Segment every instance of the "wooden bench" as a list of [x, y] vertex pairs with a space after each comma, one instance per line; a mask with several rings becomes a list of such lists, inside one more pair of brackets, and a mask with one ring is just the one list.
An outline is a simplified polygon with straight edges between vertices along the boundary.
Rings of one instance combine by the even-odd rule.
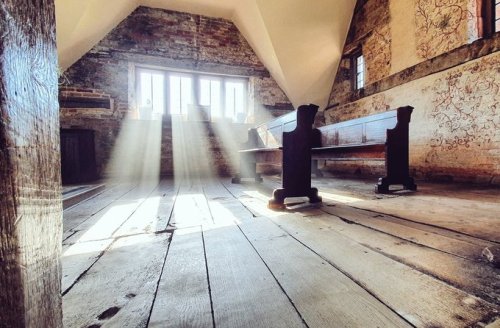
[[413, 190], [418, 189], [413, 179], [409, 174], [409, 124], [413, 107], [407, 106], [383, 113], [323, 126], [318, 128], [319, 133], [315, 137], [315, 144], [312, 149], [312, 170], [318, 177], [322, 175], [318, 168], [318, 160], [346, 161], [357, 160], [376, 160], [385, 161], [385, 177], [380, 178], [376, 186], [376, 192], [385, 193], [389, 191], [389, 186], [395, 184], [402, 184], [406, 189]]
[[257, 170], [257, 164], [262, 163], [268, 164], [281, 165], [282, 179], [282, 188], [274, 190], [273, 197], [268, 204], [268, 208], [284, 208], [284, 200], [288, 197], [308, 197], [311, 203], [321, 202], [317, 189], [311, 187], [311, 148], [313, 144], [313, 131], [312, 126], [319, 106], [311, 104], [299, 106], [297, 110], [274, 119], [248, 131], [248, 140], [239, 152], [240, 156], [240, 172], [232, 179], [232, 183], [240, 183], [242, 178], [251, 178], [259, 182], [263, 180]]

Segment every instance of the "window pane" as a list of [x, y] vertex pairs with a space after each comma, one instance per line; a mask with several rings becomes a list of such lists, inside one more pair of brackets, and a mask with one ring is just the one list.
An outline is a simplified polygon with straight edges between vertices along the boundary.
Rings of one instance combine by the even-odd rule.
[[211, 89], [210, 80], [206, 79], [200, 79], [200, 105], [207, 106], [209, 106], [211, 102], [210, 103], [210, 99]]
[[140, 75], [140, 107], [151, 107], [152, 101], [152, 97], [151, 78], [151, 74], [149, 73], [141, 72]]
[[163, 114], [164, 106], [164, 75], [162, 74], [152, 74], [152, 89], [153, 99], [152, 103], [153, 107], [153, 113], [160, 115]]
[[169, 86], [169, 93], [170, 97], [169, 106], [171, 114], [187, 114], [189, 106], [193, 104], [193, 92], [192, 77], [188, 76], [180, 75], [175, 75], [171, 74], [169, 78], [170, 85]]
[[496, 32], [500, 31], [500, 1], [497, 1], [495, 5], [495, 32]]
[[147, 119], [158, 118], [163, 114], [164, 104], [164, 76], [163, 72], [158, 72], [147, 70], [148, 71], [138, 70], [138, 84], [137, 88], [138, 100], [138, 110], [140, 119]]
[[221, 108], [221, 83], [220, 78], [204, 76], [200, 78], [200, 105], [209, 107], [210, 111], [212, 117], [222, 117]]
[[225, 117], [231, 118], [235, 121], [240, 122], [245, 122], [246, 110], [245, 106], [246, 102], [245, 86], [245, 82], [241, 81], [227, 81], [225, 84], [225, 91], [226, 97], [225, 102], [226, 106], [225, 111]]
[[361, 56], [356, 57], [356, 88], [359, 89], [363, 88], [364, 86], [364, 59], [363, 55], [359, 55]]
[[169, 101], [169, 105], [170, 113], [173, 114], [180, 114], [181, 112], [181, 90], [180, 77], [171, 75], [169, 78], [169, 94], [170, 98]]
[[225, 114], [224, 116], [228, 118], [233, 118], [235, 115], [235, 106], [236, 108], [235, 101], [235, 89], [234, 84], [230, 82], [226, 82], [225, 85], [225, 93], [226, 97], [225, 102]]
[[211, 81], [211, 92], [210, 96], [211, 102], [211, 110], [212, 116], [219, 117], [223, 116], [222, 115], [221, 100], [221, 82], [219, 81]]
[[188, 111], [188, 107], [193, 104], [193, 91], [192, 78], [183, 76], [182, 78], [181, 76], [181, 113], [186, 115]]

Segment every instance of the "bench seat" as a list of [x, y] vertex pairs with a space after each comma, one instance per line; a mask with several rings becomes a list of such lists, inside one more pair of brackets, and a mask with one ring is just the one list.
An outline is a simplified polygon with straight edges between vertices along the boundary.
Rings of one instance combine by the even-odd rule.
[[246, 153], [265, 152], [281, 152], [283, 148], [284, 147], [276, 147], [272, 148], [258, 148], [244, 149], [238, 151], [241, 153]]

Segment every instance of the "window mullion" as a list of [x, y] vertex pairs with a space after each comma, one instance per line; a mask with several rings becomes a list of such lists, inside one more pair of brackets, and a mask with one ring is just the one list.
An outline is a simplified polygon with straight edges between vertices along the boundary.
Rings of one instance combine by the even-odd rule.
[[226, 117], [226, 80], [227, 79], [223, 78], [221, 80], [221, 90], [220, 94], [221, 100], [221, 118], [225, 119]]
[[169, 102], [170, 98], [170, 85], [169, 76], [168, 72], [164, 72], [164, 106], [163, 111], [164, 109], [164, 115], [170, 115], [171, 117], [171, 111]]

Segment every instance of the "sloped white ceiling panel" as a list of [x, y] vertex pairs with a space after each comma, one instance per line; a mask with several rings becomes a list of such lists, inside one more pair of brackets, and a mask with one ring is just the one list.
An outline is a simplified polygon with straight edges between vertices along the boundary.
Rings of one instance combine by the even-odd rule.
[[55, 0], [56, 12], [56, 23], [57, 43], [60, 69], [64, 70], [73, 64], [87, 52], [103, 38], [138, 6], [137, 0]]
[[350, 23], [355, 4], [355, 0], [315, 0], [314, 2], [305, 0], [256, 0], [273, 48], [283, 73], [283, 81], [275, 77], [296, 108], [300, 104], [314, 103], [323, 108], [327, 103]]

